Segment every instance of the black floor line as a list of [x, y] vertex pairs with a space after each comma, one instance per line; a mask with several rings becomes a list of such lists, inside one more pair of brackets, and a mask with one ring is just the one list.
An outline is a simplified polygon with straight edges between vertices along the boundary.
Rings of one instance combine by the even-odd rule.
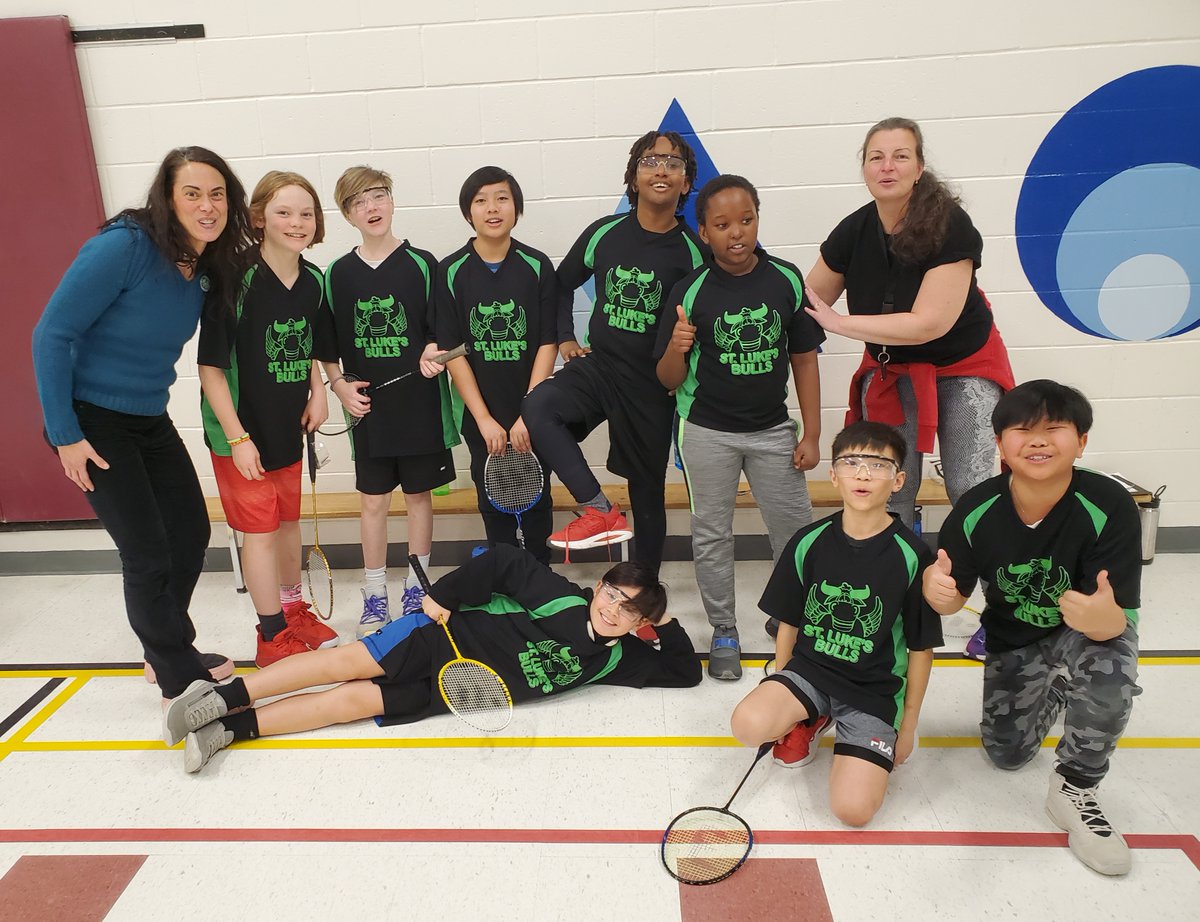
[[50, 679], [37, 691], [0, 723], [0, 737], [7, 733], [21, 721], [43, 701], [53, 693], [66, 679], [58, 677]]

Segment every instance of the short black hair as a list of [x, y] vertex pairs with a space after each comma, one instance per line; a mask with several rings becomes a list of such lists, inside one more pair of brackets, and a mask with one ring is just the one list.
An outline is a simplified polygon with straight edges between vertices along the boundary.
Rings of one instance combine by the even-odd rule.
[[699, 192], [695, 204], [695, 212], [698, 225], [704, 223], [708, 202], [714, 195], [731, 188], [740, 188], [748, 193], [753, 203], [756, 212], [760, 211], [760, 201], [758, 193], [755, 187], [750, 181], [739, 175], [733, 174], [721, 174], [708, 181]]
[[485, 186], [504, 182], [508, 184], [512, 194], [517, 219], [523, 214], [523, 195], [520, 185], [511, 173], [499, 166], [483, 166], [471, 173], [464, 182], [460, 190], [459, 203], [463, 217], [470, 223], [470, 211], [472, 202], [477, 193]]
[[667, 609], [667, 590], [654, 571], [642, 564], [635, 561], [627, 561], [616, 564], [604, 575], [603, 580], [613, 586], [634, 588], [638, 591], [627, 604], [633, 607], [645, 618], [653, 624], [659, 623]]
[[689, 189], [681, 194], [676, 209], [677, 213], [681, 213], [690, 191], [695, 185], [698, 167], [694, 151], [688, 143], [677, 131], [649, 131], [636, 140], [631, 147], [624, 178], [627, 196], [632, 210], [636, 210], [638, 197], [636, 181], [639, 160], [649, 152], [660, 138], [665, 138], [677, 149], [685, 164], [685, 178]]
[[874, 452], [882, 452], [890, 451], [897, 463], [899, 468], [903, 468], [907, 453], [907, 446], [900, 432], [892, 426], [877, 422], [861, 420], [846, 426], [835, 438], [832, 447], [832, 456], [836, 458], [855, 449], [867, 449]]
[[1006, 429], [1019, 426], [1029, 426], [1043, 421], [1072, 423], [1080, 436], [1089, 432], [1093, 422], [1093, 412], [1090, 402], [1078, 389], [1047, 379], [1038, 379], [1020, 384], [1001, 397], [992, 414], [993, 432], [998, 436]]

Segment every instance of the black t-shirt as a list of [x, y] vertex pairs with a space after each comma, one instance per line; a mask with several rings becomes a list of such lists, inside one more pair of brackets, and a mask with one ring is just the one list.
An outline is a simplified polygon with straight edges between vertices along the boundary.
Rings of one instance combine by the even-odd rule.
[[[223, 369], [239, 419], [258, 449], [262, 466], [267, 472], [288, 467], [301, 459], [303, 448], [301, 418], [310, 395], [314, 334], [324, 300], [320, 269], [301, 258], [299, 275], [289, 290], [261, 258], [245, 273], [234, 316], [212, 304], [202, 317], [197, 355], [198, 364]], [[216, 455], [231, 456], [232, 450], [206, 396], [202, 395], [202, 416], [206, 444]]]
[[695, 344], [686, 358], [687, 375], [675, 394], [678, 416], [704, 427], [727, 432], [756, 432], [785, 422], [788, 417], [786, 402], [790, 355], [813, 351], [826, 339], [823, 329], [802, 309], [808, 304], [800, 271], [793, 264], [770, 256], [759, 247], [757, 265], [746, 275], [732, 276], [711, 261], [688, 275], [673, 287], [659, 327], [654, 359], [659, 360], [668, 349], [675, 323], [674, 305], [682, 304], [690, 323], [697, 327]]
[[557, 269], [561, 292], [557, 334], [560, 342], [575, 338], [571, 309], [575, 290], [591, 276], [595, 279], [596, 296], [585, 339], [595, 356], [622, 378], [640, 381], [650, 380], [659, 391], [652, 358], [660, 317], [675, 315], [673, 305], [664, 310], [664, 299], [683, 276], [702, 265], [708, 249], [681, 219], [665, 234], [643, 230], [634, 212], [606, 217], [594, 222], [579, 237]]
[[536, 354], [542, 345], [556, 343], [557, 284], [554, 267], [546, 255], [513, 239], [505, 258], [494, 272], [478, 255], [471, 241], [439, 264], [437, 290], [437, 340], [441, 349], [452, 349], [465, 342], [468, 346], [468, 361], [493, 419], [508, 430], [520, 415], [522, 399], [527, 392]]
[[419, 370], [420, 355], [428, 344], [435, 341], [435, 315], [433, 291], [437, 263], [432, 254], [412, 247], [406, 240], [376, 268], [369, 266], [355, 250], [331, 262], [325, 273], [327, 311], [318, 327], [316, 357], [325, 362], [341, 362], [342, 370], [376, 386], [411, 370], [412, 376], [370, 394], [371, 410], [352, 431], [355, 456], [379, 458], [431, 454], [459, 443], [446, 374], [426, 379]]
[[1039, 641], [1063, 627], [1058, 601], [1069, 588], [1089, 595], [1095, 592], [1098, 571], [1107, 570], [1116, 601], [1136, 625], [1140, 603], [1141, 549], [1140, 520], [1136, 505], [1122, 486], [1103, 474], [1076, 468], [1068, 490], [1042, 521], [1032, 528], [1022, 522], [1013, 504], [1008, 473], [994, 477], [969, 490], [952, 509], [939, 533], [939, 545], [949, 555], [960, 594], [969, 597], [979, 579], [986, 580], [986, 606], [982, 617], [989, 652], [1005, 652]]
[[[963, 310], [949, 331], [941, 337], [920, 345], [887, 347], [891, 360], [898, 363], [919, 362], [945, 366], [973, 355], [986, 343], [993, 325], [992, 314], [976, 284], [975, 272], [981, 265], [982, 239], [966, 212], [957, 205], [953, 207], [945, 240], [939, 251], [918, 264], [903, 263], [890, 253], [890, 239], [885, 237], [876, 206], [872, 201], [841, 221], [821, 246], [821, 256], [831, 270], [844, 276], [847, 306], [851, 314], [877, 315], [885, 312], [884, 305], [890, 298], [895, 313], [911, 312], [926, 271], [969, 258], [974, 266]], [[866, 347], [872, 356], [878, 358], [881, 346], [869, 343]]]
[[831, 697], [899, 728], [907, 683], [908, 651], [930, 649], [943, 643], [940, 619], [921, 597], [922, 572], [934, 559], [927, 546], [896, 518], [884, 531], [864, 541], [850, 541], [843, 530], [841, 512], [797, 531], [783, 551], [758, 605], [763, 612], [799, 629], [792, 659], [785, 665]]

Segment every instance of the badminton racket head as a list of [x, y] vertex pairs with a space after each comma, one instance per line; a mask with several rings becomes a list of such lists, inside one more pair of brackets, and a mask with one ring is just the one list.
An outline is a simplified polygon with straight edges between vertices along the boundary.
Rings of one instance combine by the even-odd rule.
[[332, 614], [333, 600], [333, 583], [331, 570], [327, 558], [318, 545], [310, 549], [307, 559], [305, 572], [308, 592], [312, 607], [323, 620], [329, 620]]
[[485, 464], [484, 477], [485, 492], [491, 504], [500, 512], [517, 515], [529, 510], [541, 498], [544, 487], [543, 470], [534, 452], [519, 452], [509, 445], [501, 455], [489, 455]]
[[440, 693], [451, 712], [473, 728], [483, 732], [497, 732], [507, 727], [511, 719], [513, 704], [508, 688], [498, 673], [479, 661], [461, 658], [446, 663], [439, 672], [438, 683]]
[[749, 856], [753, 843], [753, 834], [749, 826], [741, 817], [727, 809], [712, 807], [696, 807], [679, 814], [664, 831], [660, 853], [663, 866], [677, 880], [688, 885], [704, 885], [716, 883], [727, 878], [739, 869]]

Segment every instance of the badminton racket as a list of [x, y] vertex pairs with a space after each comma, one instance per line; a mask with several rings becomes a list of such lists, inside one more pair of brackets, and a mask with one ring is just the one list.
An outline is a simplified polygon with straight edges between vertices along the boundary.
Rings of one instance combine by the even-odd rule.
[[327, 559], [319, 543], [317, 504], [316, 477], [318, 466], [316, 454], [315, 434], [309, 431], [306, 435], [308, 465], [311, 490], [314, 542], [307, 557], [305, 573], [308, 592], [314, 610], [324, 620], [331, 619], [334, 595], [332, 573]]
[[484, 472], [484, 486], [487, 499], [497, 511], [515, 516], [517, 521], [516, 535], [520, 548], [525, 547], [521, 516], [535, 505], [543, 496], [544, 482], [543, 470], [533, 451], [523, 452], [515, 450], [510, 443], [501, 454], [487, 456]]
[[673, 819], [663, 834], [660, 856], [663, 865], [671, 876], [680, 882], [691, 885], [704, 885], [716, 883], [729, 877], [744, 864], [753, 846], [753, 833], [743, 818], [728, 809], [757, 764], [774, 745], [774, 741], [767, 741], [760, 746], [751, 765], [724, 807], [696, 807], [685, 811]]
[[[354, 416], [344, 411], [346, 422], [344, 427], [334, 430], [320, 429], [321, 435], [332, 436], [344, 434], [355, 428], [366, 417], [360, 416]], [[363, 393], [370, 395], [398, 382], [404, 380], [418, 372], [420, 368], [411, 370], [376, 385], [371, 385], [363, 389]], [[433, 361], [443, 365], [454, 359], [465, 356], [467, 352], [466, 344], [462, 345], [433, 357]], [[351, 382], [362, 381], [361, 377], [351, 372], [343, 372], [342, 379]]]
[[[485, 732], [497, 732], [507, 727], [511, 719], [513, 704], [508, 688], [498, 673], [484, 663], [463, 657], [457, 646], [445, 620], [441, 624], [450, 643], [455, 658], [443, 665], [438, 676], [439, 693], [451, 712], [473, 728]], [[429, 581], [416, 555], [409, 555], [410, 565], [426, 594], [431, 593]]]

